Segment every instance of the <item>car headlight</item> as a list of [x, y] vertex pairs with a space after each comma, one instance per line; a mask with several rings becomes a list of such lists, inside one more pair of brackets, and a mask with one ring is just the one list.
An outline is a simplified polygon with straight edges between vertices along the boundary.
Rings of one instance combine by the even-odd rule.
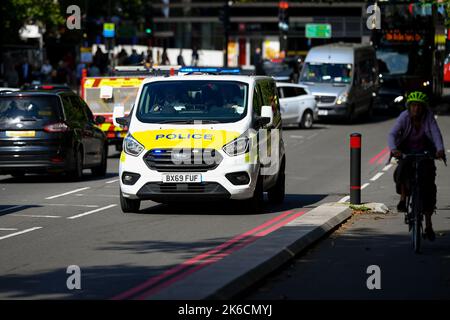
[[139, 156], [142, 152], [144, 150], [144, 146], [137, 141], [131, 134], [128, 134], [124, 140], [123, 147], [125, 153], [134, 156]]
[[250, 138], [241, 136], [242, 137], [239, 137], [227, 144], [223, 147], [223, 150], [227, 155], [232, 156], [236, 156], [244, 154], [248, 152], [249, 148], [249, 139]]
[[336, 104], [340, 105], [341, 104], [347, 102], [348, 94], [346, 91], [345, 93], [341, 94], [338, 98]]

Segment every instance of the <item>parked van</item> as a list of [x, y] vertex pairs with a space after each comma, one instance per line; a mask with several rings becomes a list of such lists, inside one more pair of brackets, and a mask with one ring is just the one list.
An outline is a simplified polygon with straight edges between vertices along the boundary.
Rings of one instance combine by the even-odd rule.
[[370, 117], [372, 115], [374, 99], [378, 91], [379, 82], [378, 79], [378, 70], [375, 50], [371, 46], [359, 44], [343, 43], [335, 43], [312, 48], [308, 53], [300, 76], [299, 83], [307, 86], [311, 93], [316, 96], [319, 118], [336, 117], [352, 122], [357, 116], [365, 114]]
[[[281, 133], [281, 116], [278, 96], [275, 81], [269, 77], [211, 74], [187, 72], [187, 75], [147, 78], [141, 85], [133, 108], [127, 117], [119, 117], [115, 119], [119, 124], [130, 128], [124, 140], [119, 166], [121, 207], [124, 212], [138, 212], [142, 200], [151, 200], [163, 203], [186, 201], [222, 200], [231, 199], [241, 200], [248, 205], [249, 211], [258, 212], [261, 208], [263, 200], [263, 192], [267, 192], [269, 200], [275, 203], [283, 202], [285, 191], [285, 159], [284, 146]], [[267, 149], [265, 154], [270, 155], [270, 159], [259, 153], [264, 145]]]

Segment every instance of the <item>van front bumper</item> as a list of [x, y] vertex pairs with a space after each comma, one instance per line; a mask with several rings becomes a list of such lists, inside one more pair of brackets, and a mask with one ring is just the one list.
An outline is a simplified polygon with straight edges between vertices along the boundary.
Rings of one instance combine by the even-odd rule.
[[339, 104], [341, 105], [322, 106], [318, 106], [318, 115], [319, 119], [326, 118], [343, 118], [348, 116], [348, 112], [349, 108], [347, 104]]
[[[245, 155], [230, 157], [221, 151], [220, 152], [223, 158], [219, 165], [214, 169], [202, 172], [199, 172], [187, 170], [182, 172], [160, 171], [153, 170], [148, 167], [143, 159], [144, 151], [139, 157], [133, 157], [122, 152], [119, 168], [120, 186], [123, 196], [130, 199], [151, 200], [158, 202], [186, 201], [236, 199], [247, 199], [252, 197], [255, 189], [259, 166], [246, 162]], [[202, 182], [198, 183], [163, 183], [163, 173], [200, 173], [202, 177]], [[225, 176], [229, 173], [234, 173], [236, 172], [243, 172], [247, 173], [250, 179], [249, 183], [244, 185], [235, 185]], [[140, 175], [133, 185], [124, 184], [123, 175], [126, 172], [135, 173]]]

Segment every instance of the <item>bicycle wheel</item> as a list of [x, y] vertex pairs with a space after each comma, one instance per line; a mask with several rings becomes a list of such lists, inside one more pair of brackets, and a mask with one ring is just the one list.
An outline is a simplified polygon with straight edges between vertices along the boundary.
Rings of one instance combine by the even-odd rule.
[[412, 218], [410, 222], [411, 224], [412, 230], [411, 235], [412, 233], [412, 240], [413, 248], [415, 253], [420, 253], [421, 240], [422, 230], [422, 225], [420, 215], [420, 210], [421, 212], [419, 193], [417, 191], [413, 192], [412, 199]]

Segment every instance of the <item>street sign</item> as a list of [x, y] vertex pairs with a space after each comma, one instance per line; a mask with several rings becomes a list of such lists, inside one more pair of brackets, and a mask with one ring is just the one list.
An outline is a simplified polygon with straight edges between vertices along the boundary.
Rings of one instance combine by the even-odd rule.
[[330, 24], [306, 24], [305, 28], [306, 38], [331, 38], [332, 33], [332, 29]]
[[103, 36], [106, 38], [111, 38], [115, 37], [115, 24], [113, 23], [104, 23], [103, 26]]

